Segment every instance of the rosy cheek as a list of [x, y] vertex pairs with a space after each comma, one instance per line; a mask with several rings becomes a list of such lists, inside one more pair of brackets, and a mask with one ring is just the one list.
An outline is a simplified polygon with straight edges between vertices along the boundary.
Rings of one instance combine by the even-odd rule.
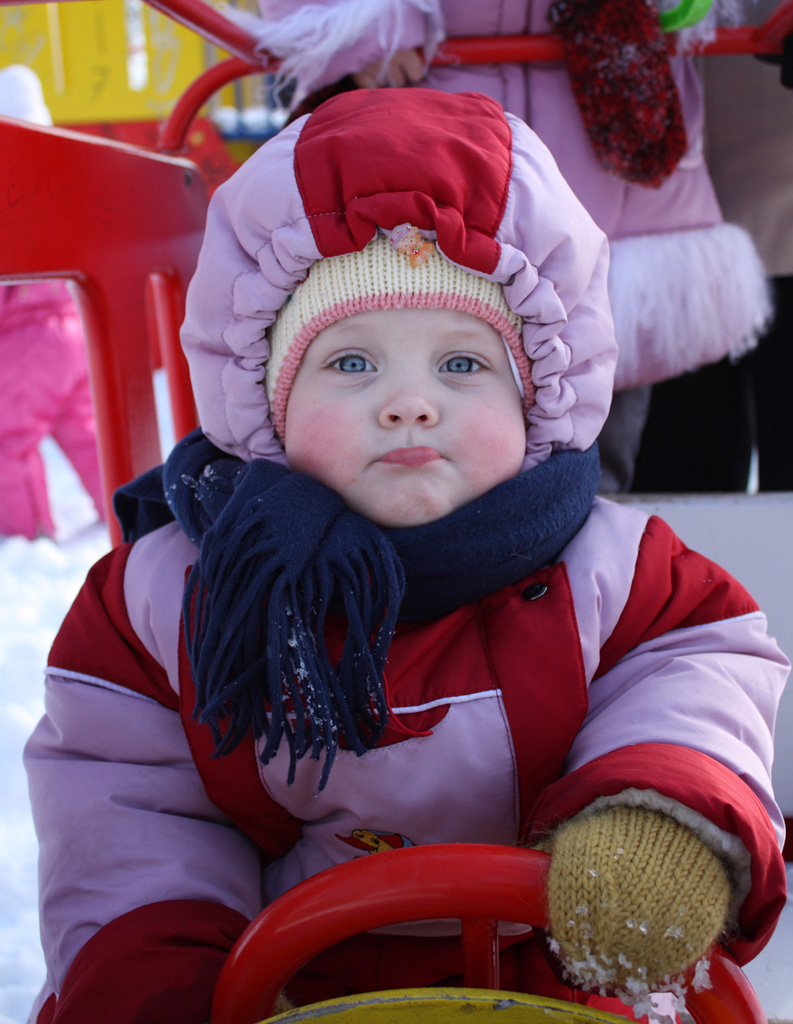
[[321, 416], [301, 416], [299, 421], [291, 421], [287, 418], [285, 448], [291, 467], [299, 472], [310, 472], [313, 467], [321, 463], [327, 447], [327, 433], [322, 429]]
[[505, 416], [503, 408], [482, 413], [468, 431], [469, 447], [474, 463], [480, 467], [482, 476], [504, 480], [516, 475], [520, 469], [525, 455], [526, 441], [526, 431], [521, 412]]
[[346, 456], [350, 438], [355, 436], [347, 417], [325, 410], [303, 415], [299, 420], [291, 424], [287, 417], [286, 438], [286, 452], [292, 469], [309, 475], [332, 487], [338, 486], [345, 471]]

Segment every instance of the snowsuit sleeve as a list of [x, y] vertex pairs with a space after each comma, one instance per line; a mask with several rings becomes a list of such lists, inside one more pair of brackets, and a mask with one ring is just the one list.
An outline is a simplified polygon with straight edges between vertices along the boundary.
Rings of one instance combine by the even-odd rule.
[[280, 71], [282, 79], [296, 81], [293, 105], [309, 93], [317, 91], [392, 55], [399, 50], [423, 48], [429, 58], [442, 37], [442, 18], [439, 0], [322, 0], [314, 3], [297, 3], [292, 0], [260, 0], [261, 18], [240, 10], [229, 10], [228, 15], [254, 36], [260, 49], [282, 59]]
[[228, 952], [250, 919], [261, 909], [261, 858], [259, 849], [211, 803], [196, 771], [180, 721], [177, 698], [163, 669], [139, 641], [130, 624], [123, 601], [123, 578], [129, 547], [112, 552], [93, 569], [54, 643], [46, 683], [46, 713], [25, 748], [34, 818], [40, 844], [40, 914], [48, 978], [31, 1019], [39, 1024], [112, 1020], [122, 1024], [168, 1020], [177, 1024], [199, 1024], [207, 1019], [216, 977]]
[[[664, 522], [627, 509], [618, 510], [607, 527], [597, 505], [590, 540], [615, 554], [607, 572], [600, 572], [607, 559], [595, 558], [592, 588], [598, 591], [597, 617], [604, 632], [591, 685], [588, 714], [567, 756], [564, 775], [544, 792], [533, 811], [534, 827], [539, 833], [564, 819], [618, 803], [662, 810], [690, 827], [731, 866], [735, 890], [733, 955], [742, 963], [753, 958], [769, 939], [785, 901], [785, 871], [780, 851], [785, 829], [770, 786], [775, 713], [790, 665], [768, 633], [766, 620], [749, 594], [727, 572], [686, 547]], [[625, 541], [636, 530], [638, 556], [616, 565], [631, 545]], [[589, 601], [578, 604], [586, 636]], [[627, 600], [614, 602], [615, 590], [627, 584]], [[611, 546], [608, 533], [616, 528], [622, 544]], [[592, 661], [594, 652], [584, 643], [585, 659]], [[576, 575], [574, 550], [572, 576]]]

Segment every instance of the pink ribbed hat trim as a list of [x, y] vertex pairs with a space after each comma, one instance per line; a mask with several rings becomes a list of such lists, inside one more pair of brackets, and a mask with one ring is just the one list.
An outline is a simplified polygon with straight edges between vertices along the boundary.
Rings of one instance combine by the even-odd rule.
[[306, 350], [311, 342], [321, 330], [340, 320], [358, 313], [382, 309], [407, 308], [435, 308], [459, 310], [478, 317], [491, 325], [502, 335], [514, 358], [524, 388], [523, 407], [526, 414], [534, 403], [535, 388], [532, 380], [530, 363], [523, 347], [520, 335], [511, 321], [491, 306], [480, 300], [444, 292], [423, 294], [407, 293], [392, 293], [368, 297], [359, 297], [335, 304], [311, 319], [295, 336], [281, 367], [273, 398], [271, 413], [276, 434], [282, 441], [285, 435], [286, 409], [294, 379]]

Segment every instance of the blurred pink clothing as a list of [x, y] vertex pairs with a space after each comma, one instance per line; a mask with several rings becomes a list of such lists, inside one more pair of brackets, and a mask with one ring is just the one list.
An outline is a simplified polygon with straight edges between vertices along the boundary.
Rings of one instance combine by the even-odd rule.
[[0, 535], [21, 535], [31, 539], [54, 532], [43, 463], [38, 447], [44, 438], [51, 435], [69, 459], [102, 516], [104, 512], [85, 343], [80, 317], [65, 285], [56, 281], [0, 287], [0, 482]]

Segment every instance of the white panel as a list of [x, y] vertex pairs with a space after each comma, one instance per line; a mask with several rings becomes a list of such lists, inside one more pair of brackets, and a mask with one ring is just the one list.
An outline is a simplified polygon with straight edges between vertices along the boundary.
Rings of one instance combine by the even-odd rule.
[[[622, 502], [664, 518], [687, 545], [710, 558], [731, 572], [750, 592], [768, 617], [770, 630], [787, 656], [793, 660], [793, 493], [763, 493], [759, 494], [697, 495], [629, 495]], [[773, 777], [776, 796], [786, 817], [793, 817], [793, 685], [789, 683], [782, 700], [776, 735], [776, 753]]]

